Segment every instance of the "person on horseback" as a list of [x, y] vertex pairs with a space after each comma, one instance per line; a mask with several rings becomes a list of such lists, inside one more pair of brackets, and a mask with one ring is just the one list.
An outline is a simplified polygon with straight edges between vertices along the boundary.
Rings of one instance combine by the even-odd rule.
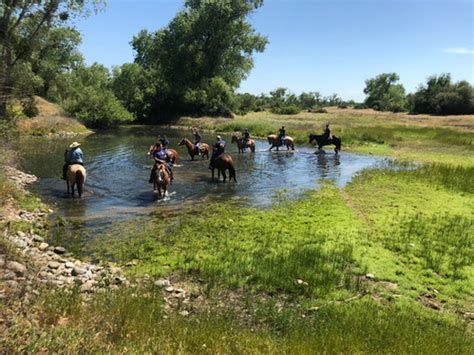
[[81, 144], [77, 142], [73, 142], [69, 147], [69, 148], [65, 150], [64, 155], [65, 163], [63, 166], [63, 175], [62, 180], [66, 180], [67, 171], [69, 166], [74, 164], [78, 164], [84, 166], [84, 158], [82, 150], [79, 148]]
[[248, 143], [250, 139], [250, 135], [248, 130], [249, 129], [245, 128], [242, 133], [242, 149], [244, 149], [246, 148]]
[[215, 138], [217, 139], [216, 142], [213, 146], [213, 153], [210, 160], [209, 169], [212, 169], [216, 158], [225, 152], [225, 148], [226, 142], [223, 140], [222, 139], [220, 135], [219, 135]]
[[162, 147], [166, 150], [167, 149], [170, 142], [169, 141], [165, 135], [161, 136], [159, 136], [159, 142], [164, 146]]
[[329, 124], [330, 123], [326, 124], [324, 132], [322, 136], [324, 140], [324, 142], [325, 142], [332, 138], [331, 135], [331, 129], [329, 128]]
[[162, 144], [160, 142], [156, 144], [156, 148], [154, 152], [153, 153], [153, 158], [155, 161], [155, 163], [151, 171], [149, 182], [149, 183], [153, 183], [153, 177], [156, 170], [158, 166], [158, 164], [163, 164], [165, 167], [170, 176], [171, 182], [173, 181], [174, 177], [174, 175], [171, 166], [166, 160], [167, 160], [167, 156], [166, 149], [164, 149]]
[[193, 129], [192, 127], [192, 133], [194, 137], [194, 142], [196, 153], [197, 154], [199, 154], [199, 151], [202, 137], [201, 136], [198, 129], [194, 127]]
[[284, 144], [284, 138], [286, 135], [286, 131], [284, 126], [283, 126], [279, 129], [279, 133], [278, 137], [280, 141], [280, 145], [283, 146]]

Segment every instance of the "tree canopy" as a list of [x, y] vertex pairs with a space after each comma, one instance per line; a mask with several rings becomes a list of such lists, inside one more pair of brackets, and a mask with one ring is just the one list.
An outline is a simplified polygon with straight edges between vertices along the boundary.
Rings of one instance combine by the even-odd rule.
[[400, 79], [397, 73], [382, 73], [374, 78], [366, 80], [364, 92], [367, 96], [365, 100], [365, 103], [367, 107], [382, 111], [387, 111], [398, 112], [406, 109], [406, 103], [405, 90], [402, 84], [395, 84]]
[[216, 1], [210, 0], [190, 0], [185, 2], [184, 9], [177, 14], [167, 27], [152, 33], [144, 30], [133, 38], [132, 45], [136, 53], [135, 62], [140, 65], [153, 76], [153, 80], [156, 87], [156, 97], [153, 103], [155, 112], [173, 112], [203, 114], [230, 114], [232, 93], [247, 76], [253, 66], [253, 54], [264, 50], [268, 40], [256, 32], [246, 18], [253, 11], [261, 6], [264, 1], [250, 0]]

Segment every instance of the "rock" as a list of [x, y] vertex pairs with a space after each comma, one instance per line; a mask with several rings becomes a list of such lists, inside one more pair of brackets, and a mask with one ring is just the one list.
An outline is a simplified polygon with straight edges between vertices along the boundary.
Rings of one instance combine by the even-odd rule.
[[174, 287], [170, 286], [168, 287], [167, 287], [164, 289], [168, 292], [173, 292], [175, 290]]
[[178, 313], [182, 316], [188, 316], [189, 314], [189, 312], [185, 310], [182, 311]]
[[8, 272], [7, 270], [3, 276], [3, 279], [6, 280], [12, 280], [16, 278], [16, 276], [15, 272], [9, 270]]
[[166, 279], [160, 279], [156, 281], [155, 280], [154, 284], [159, 287], [167, 287], [171, 285], [170, 281]]
[[74, 266], [72, 271], [72, 275], [75, 276], [81, 275], [85, 274], [87, 270], [86, 269], [79, 266]]
[[94, 288], [94, 283], [91, 281], [87, 281], [87, 282], [83, 284], [80, 288], [80, 291], [83, 292], [92, 292]]
[[375, 279], [375, 275], [371, 273], [368, 273], [364, 276], [369, 280], [373, 280]]
[[56, 261], [51, 261], [48, 263], [48, 267], [51, 269], [58, 269], [60, 265], [60, 263]]
[[297, 279], [296, 282], [298, 285], [307, 286], [308, 286], [308, 283], [300, 279]]
[[18, 287], [18, 282], [14, 280], [9, 280], [5, 281], [5, 286], [11, 290], [16, 290]]
[[17, 234], [17, 236], [21, 238], [25, 238], [26, 236], [26, 234], [24, 232], [20, 231], [18, 231]]
[[65, 267], [70, 269], [74, 268], [74, 263], [70, 262], [66, 262], [65, 265]]
[[35, 242], [39, 242], [40, 243], [44, 242], [44, 238], [43, 238], [40, 236], [36, 234], [33, 234], [32, 240]]
[[14, 261], [10, 261], [6, 263], [6, 268], [16, 273], [17, 275], [22, 276], [23, 276], [27, 269], [26, 268], [24, 265]]
[[53, 251], [57, 254], [64, 254], [66, 251], [67, 250], [63, 247], [55, 247]]

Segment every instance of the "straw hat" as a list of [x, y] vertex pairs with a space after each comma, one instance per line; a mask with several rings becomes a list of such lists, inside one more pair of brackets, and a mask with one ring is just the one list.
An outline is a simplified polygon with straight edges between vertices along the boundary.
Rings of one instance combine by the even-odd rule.
[[69, 147], [71, 149], [73, 149], [79, 147], [81, 144], [77, 142], [73, 142]]

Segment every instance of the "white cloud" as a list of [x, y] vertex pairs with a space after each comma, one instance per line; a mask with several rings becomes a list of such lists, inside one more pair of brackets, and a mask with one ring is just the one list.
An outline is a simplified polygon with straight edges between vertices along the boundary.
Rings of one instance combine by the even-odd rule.
[[474, 50], [463, 47], [455, 47], [453, 48], [448, 48], [443, 50], [444, 53], [459, 54], [470, 55], [474, 55]]

